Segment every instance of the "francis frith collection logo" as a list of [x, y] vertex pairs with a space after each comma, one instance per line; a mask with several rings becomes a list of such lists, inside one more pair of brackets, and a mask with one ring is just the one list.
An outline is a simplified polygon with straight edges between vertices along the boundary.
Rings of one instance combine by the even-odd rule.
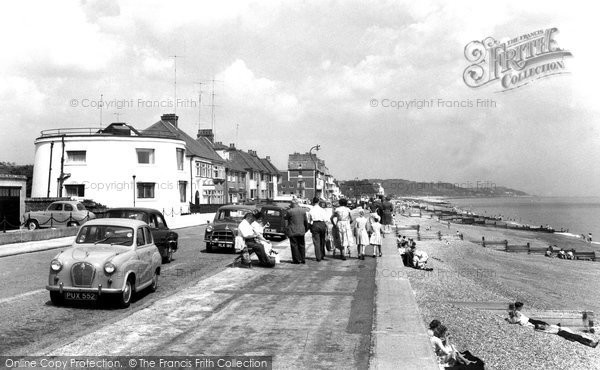
[[463, 74], [463, 79], [466, 85], [472, 88], [478, 88], [496, 82], [500, 84], [500, 91], [506, 91], [521, 87], [535, 80], [567, 72], [565, 66], [564, 58], [571, 56], [570, 52], [558, 47], [554, 37], [558, 31], [557, 27], [556, 28], [542, 29], [513, 38], [505, 42], [500, 42], [491, 37], [486, 38], [481, 41], [473, 41], [466, 45], [464, 52], [466, 59], [472, 64], [467, 67]]

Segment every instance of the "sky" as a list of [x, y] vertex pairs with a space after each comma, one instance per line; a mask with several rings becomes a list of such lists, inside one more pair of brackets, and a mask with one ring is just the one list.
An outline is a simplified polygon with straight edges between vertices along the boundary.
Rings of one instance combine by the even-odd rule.
[[[161, 114], [177, 112], [180, 127], [194, 136], [199, 128], [215, 128], [216, 140], [271, 157], [277, 168], [286, 169], [288, 153], [305, 152], [318, 143], [322, 148], [318, 153], [337, 179], [398, 178], [420, 181], [463, 183], [485, 182], [512, 187], [537, 195], [600, 196], [600, 118], [597, 31], [597, 18], [593, 5], [584, 2], [534, 1], [256, 1], [65, 1], [4, 1], [0, 6], [0, 88], [1, 110], [0, 160], [24, 164], [33, 163], [36, 139], [44, 129], [105, 126], [118, 120], [142, 130], [160, 119]], [[465, 45], [491, 37], [501, 42], [548, 28], [558, 28], [553, 38], [558, 46], [573, 55], [563, 59], [565, 73], [535, 80], [517, 89], [503, 91], [498, 81], [474, 89], [465, 84], [462, 74], [471, 63], [465, 58]], [[416, 101], [434, 102], [417, 109]], [[105, 107], [97, 108], [102, 94]], [[414, 101], [411, 107], [399, 102]], [[477, 106], [478, 100], [491, 106]]]

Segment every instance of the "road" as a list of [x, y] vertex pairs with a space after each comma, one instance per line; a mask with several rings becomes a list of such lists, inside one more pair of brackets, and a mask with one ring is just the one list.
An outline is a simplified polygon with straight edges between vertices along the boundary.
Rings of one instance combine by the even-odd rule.
[[371, 331], [373, 324], [375, 288], [374, 271], [376, 259], [370, 257], [363, 261], [354, 258], [343, 261], [330, 256], [322, 262], [315, 262], [311, 236], [307, 234], [307, 264], [292, 265], [288, 240], [272, 243], [283, 261], [274, 268], [227, 268], [235, 256], [227, 253], [206, 253], [202, 239], [205, 227], [179, 229], [180, 247], [172, 263], [164, 265], [158, 292], [144, 294], [127, 309], [118, 309], [109, 305], [52, 306], [45, 288], [49, 262], [58, 250], [40, 252], [0, 258], [0, 270], [3, 278], [0, 286], [0, 355], [21, 356], [25, 355], [66, 356], [88, 355], [97, 356], [133, 355], [138, 356], [158, 355], [163, 356], [200, 355], [273, 356], [273, 368], [367, 368], [372, 348]]
[[0, 354], [23, 355], [37, 352], [41, 349], [60, 346], [62, 338], [72, 338], [128, 316], [162, 298], [172, 295], [190, 284], [223, 270], [234, 259], [230, 253], [206, 253], [204, 243], [199, 241], [203, 238], [205, 226], [197, 226], [178, 230], [179, 236], [179, 250], [175, 253], [173, 262], [163, 265], [159, 290], [152, 294], [144, 293], [126, 310], [120, 310], [105, 304], [88, 306], [55, 307], [50, 302], [48, 293], [45, 288], [48, 277], [49, 262], [61, 249], [51, 250], [0, 258]]

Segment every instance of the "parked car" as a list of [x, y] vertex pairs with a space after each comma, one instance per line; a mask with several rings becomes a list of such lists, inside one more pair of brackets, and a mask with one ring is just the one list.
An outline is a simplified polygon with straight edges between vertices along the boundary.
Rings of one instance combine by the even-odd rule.
[[173, 254], [178, 248], [178, 234], [175, 232], [169, 229], [162, 213], [157, 210], [148, 208], [130, 207], [128, 208], [113, 208], [108, 210], [104, 213], [104, 217], [111, 218], [123, 218], [141, 220], [148, 224], [153, 236], [154, 242], [158, 248], [164, 263], [170, 263], [172, 260]]
[[148, 226], [145, 222], [137, 220], [103, 218], [89, 221], [81, 227], [72, 246], [56, 255], [51, 261], [47, 288], [50, 292], [50, 298], [53, 304], [60, 305], [66, 300], [75, 301], [97, 301], [106, 295], [115, 296], [121, 307], [129, 307], [133, 294], [147, 288], [154, 292], [157, 288], [161, 265], [161, 257]]
[[227, 248], [233, 251], [234, 249], [234, 239], [237, 234], [238, 225], [242, 221], [245, 214], [260, 209], [254, 205], [226, 205], [219, 208], [214, 217], [213, 223], [207, 226], [204, 239], [206, 243], [206, 250], [211, 253], [215, 247]]
[[36, 211], [27, 213], [24, 215], [24, 219], [26, 227], [31, 230], [37, 229], [43, 227], [54, 227], [77, 226], [81, 225], [87, 221], [95, 218], [94, 213], [88, 211], [83, 204], [77, 201], [57, 201], [50, 204], [45, 211]]
[[277, 202], [273, 204], [260, 204], [260, 210], [264, 217], [265, 226], [263, 234], [266, 238], [271, 238], [278, 237], [276, 238], [286, 239], [285, 230], [285, 217], [286, 213], [289, 208], [288, 206], [282, 207]]

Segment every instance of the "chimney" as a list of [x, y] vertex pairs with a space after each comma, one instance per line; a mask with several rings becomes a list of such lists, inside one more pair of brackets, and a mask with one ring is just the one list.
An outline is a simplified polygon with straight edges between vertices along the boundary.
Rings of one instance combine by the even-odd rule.
[[255, 156], [257, 155], [255, 150], [248, 150], [248, 153], [254, 156]]
[[175, 127], [179, 126], [178, 125], [178, 116], [175, 114], [165, 114], [161, 116], [161, 120], [164, 121], [166, 121], [170, 123]]
[[235, 143], [230, 143], [229, 146], [230, 149], [235, 149]]
[[198, 131], [197, 138], [206, 137], [212, 144], [214, 141], [214, 135], [212, 129], [199, 129]]
[[266, 160], [271, 161], [271, 160], [270, 156], [266, 156], [266, 158], [265, 156]]

